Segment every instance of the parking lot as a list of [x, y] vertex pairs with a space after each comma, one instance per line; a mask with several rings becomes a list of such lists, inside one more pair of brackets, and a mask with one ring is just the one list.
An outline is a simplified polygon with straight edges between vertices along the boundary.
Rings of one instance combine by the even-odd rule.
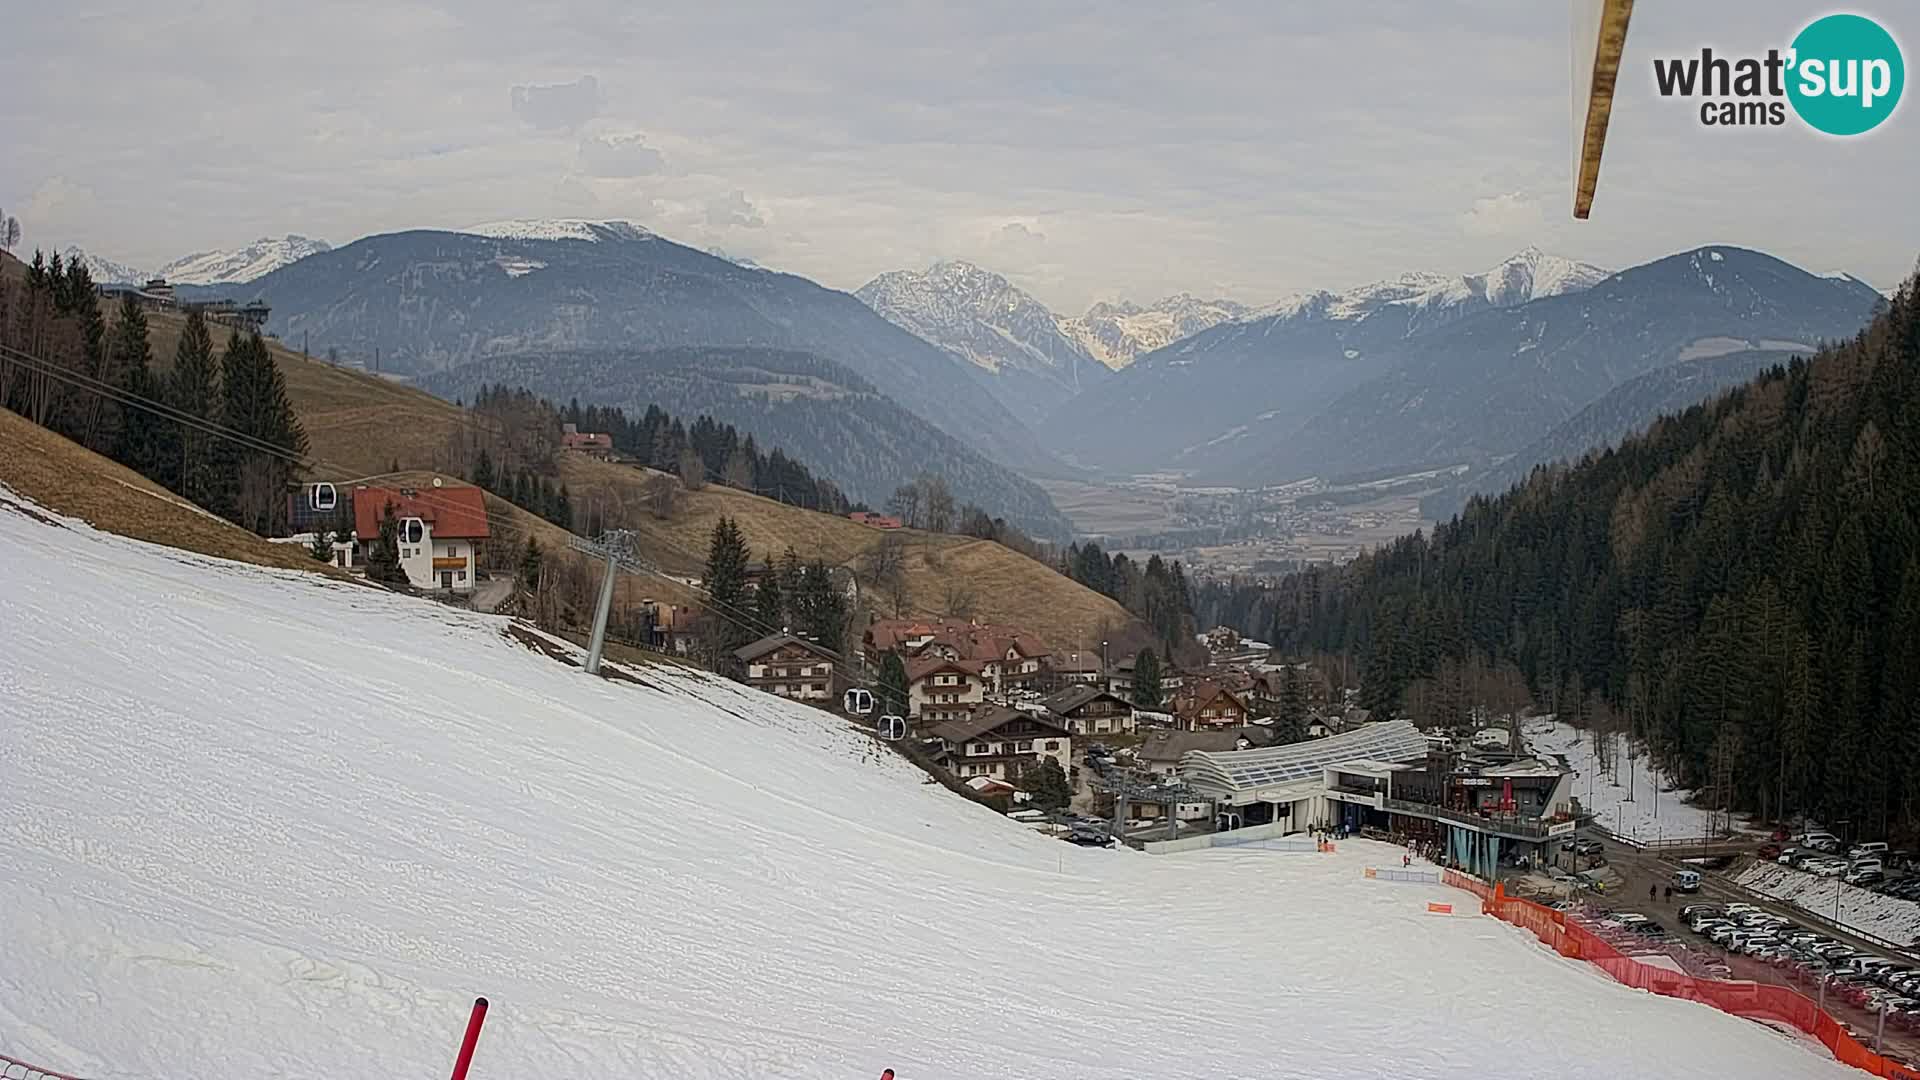
[[1705, 875], [1699, 893], [1664, 896], [1678, 865], [1609, 841], [1604, 856], [1620, 883], [1603, 896], [1579, 892], [1580, 917], [1605, 925], [1605, 936], [1670, 958], [1671, 963], [1692, 974], [1790, 986], [1819, 1002], [1868, 1046], [1880, 1032], [1885, 1054], [1920, 1068], [1920, 965], [1787, 907], [1750, 894], [1716, 875]]

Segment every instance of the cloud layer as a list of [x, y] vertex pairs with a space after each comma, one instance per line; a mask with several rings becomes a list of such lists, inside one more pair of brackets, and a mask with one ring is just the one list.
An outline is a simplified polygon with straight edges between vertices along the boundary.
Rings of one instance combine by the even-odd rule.
[[[1920, 164], [1920, 112], [1904, 108], [1884, 133], [1845, 142], [1792, 129], [1707, 131], [1690, 108], [1652, 92], [1651, 57], [1783, 46], [1808, 13], [1787, 0], [1709, 0], [1637, 10], [1593, 221], [1569, 220], [1569, 52], [1564, 7], [1455, 0], [1386, 0], [1368, 5], [1221, 3], [1169, 7], [1001, 1], [847, 9], [814, 1], [645, 6], [581, 0], [558, 11], [496, 0], [441, 7], [410, 0], [274, 7], [206, 0], [185, 20], [156, 5], [111, 0], [84, 21], [45, 5], [11, 13], [0, 49], [12, 92], [0, 99], [0, 205], [19, 208], [27, 246], [76, 243], [135, 265], [158, 265], [182, 253], [295, 231], [341, 243], [372, 232], [544, 215], [631, 218], [696, 247], [714, 246], [847, 289], [884, 270], [962, 256], [996, 267], [1058, 308], [1186, 290], [1261, 303], [1298, 288], [1337, 287], [1410, 269], [1457, 271], [1490, 265], [1526, 242], [1614, 267], [1704, 242], [1748, 243], [1818, 269], [1842, 267], [1889, 284], [1912, 267], [1920, 207], [1903, 189]], [[127, 86], [165, 107], [166, 123], [126, 106]]]

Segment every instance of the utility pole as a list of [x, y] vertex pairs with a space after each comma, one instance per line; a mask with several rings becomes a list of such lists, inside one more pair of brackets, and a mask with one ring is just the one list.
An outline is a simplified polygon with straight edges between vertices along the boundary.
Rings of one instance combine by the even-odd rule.
[[624, 565], [631, 565], [635, 534], [629, 530], [610, 530], [591, 541], [570, 537], [569, 547], [587, 554], [605, 559], [605, 571], [589, 643], [585, 672], [596, 676], [600, 670], [617, 573]]

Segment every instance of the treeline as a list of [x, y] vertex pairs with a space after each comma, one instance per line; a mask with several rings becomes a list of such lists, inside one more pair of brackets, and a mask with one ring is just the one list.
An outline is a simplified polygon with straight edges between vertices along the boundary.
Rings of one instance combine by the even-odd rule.
[[1504, 497], [1476, 499], [1429, 538], [1417, 534], [1345, 566], [1293, 575], [1273, 591], [1276, 645], [1349, 650], [1362, 658], [1366, 695], [1376, 707], [1394, 707], [1408, 686], [1465, 661], [1516, 664], [1536, 699], [1569, 714], [1608, 712], [1628, 734], [1642, 738], [1679, 781], [1721, 803], [1776, 819], [1800, 811], [1852, 822], [1865, 836], [1920, 823], [1920, 610], [1920, 303], [1911, 280], [1858, 337], [1766, 373], [1712, 403], [1657, 421], [1646, 433], [1569, 468], [1542, 468]]
[[85, 263], [36, 254], [21, 281], [0, 276], [0, 404], [116, 461], [207, 510], [263, 535], [283, 535], [288, 528], [289, 496], [308, 441], [288, 398], [283, 376], [260, 334], [232, 331], [218, 357], [204, 315], [190, 310], [169, 369], [156, 370], [146, 312], [131, 295], [122, 298], [109, 325]]
[[1165, 562], [1156, 553], [1141, 565], [1120, 552], [1109, 557], [1098, 543], [1072, 544], [1059, 554], [1056, 565], [1060, 572], [1085, 586], [1115, 600], [1149, 627], [1167, 655], [1175, 657], [1192, 650], [1196, 631], [1192, 591], [1180, 561]]
[[[572, 423], [580, 433], [609, 435], [613, 449], [626, 459], [681, 478], [685, 489], [698, 490], [711, 481], [803, 508], [842, 515], [854, 508], [838, 488], [777, 448], [764, 452], [750, 434], [743, 437], [734, 427], [701, 415], [690, 426], [654, 405], [636, 419], [618, 407], [582, 406], [576, 398], [562, 408], [524, 388], [499, 383], [480, 385], [469, 408], [486, 422], [481, 432], [461, 432], [459, 454], [469, 475], [479, 467], [479, 451], [488, 450], [494, 477], [502, 488], [494, 492], [558, 524], [560, 492], [539, 491], [540, 478], [557, 476], [563, 424]], [[520, 483], [524, 473], [529, 479], [524, 502], [509, 489]]]
[[608, 433], [616, 450], [656, 470], [679, 474], [692, 490], [709, 480], [805, 509], [844, 515], [851, 505], [838, 488], [777, 448], [763, 452], [751, 434], [743, 436], [731, 425], [720, 423], [703, 413], [689, 426], [653, 404], [635, 421], [620, 408], [582, 405], [574, 398], [562, 412], [564, 421], [574, 423], [581, 432]]

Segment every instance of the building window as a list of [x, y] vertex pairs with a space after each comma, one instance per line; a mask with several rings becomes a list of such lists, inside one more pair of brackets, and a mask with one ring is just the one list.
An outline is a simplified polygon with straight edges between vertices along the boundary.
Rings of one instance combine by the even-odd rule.
[[456, 580], [460, 582], [466, 582], [466, 570], [461, 570], [456, 572]]
[[449, 544], [447, 553], [448, 557], [459, 557], [459, 550], [457, 545]]
[[1050, 751], [1058, 751], [1058, 740], [1050, 740], [1045, 742], [1045, 750]]
[[1017, 747], [1017, 751], [1022, 753], [1031, 752], [1033, 748], [1032, 741], [1020, 741]]

